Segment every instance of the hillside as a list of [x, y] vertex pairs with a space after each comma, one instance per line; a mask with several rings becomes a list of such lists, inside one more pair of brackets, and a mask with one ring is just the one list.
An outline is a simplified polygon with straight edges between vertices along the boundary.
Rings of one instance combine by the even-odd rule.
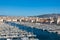
[[37, 17], [46, 18], [52, 17], [56, 17], [55, 18], [59, 16], [60, 16], [60, 14], [45, 14], [43, 15], [38, 15], [33, 17]]

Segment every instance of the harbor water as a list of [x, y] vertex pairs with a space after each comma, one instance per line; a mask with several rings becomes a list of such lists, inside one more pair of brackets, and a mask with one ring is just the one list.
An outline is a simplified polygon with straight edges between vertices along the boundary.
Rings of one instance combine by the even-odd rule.
[[[18, 27], [19, 29], [24, 31], [25, 29], [25, 31], [33, 33], [33, 34], [37, 36], [34, 38], [38, 38], [40, 40], [60, 40], [60, 38], [58, 34], [56, 33], [51, 32], [51, 33], [46, 30], [39, 29], [35, 28], [31, 28], [31, 27], [18, 24], [17, 24], [13, 22], [6, 22], [6, 24], [10, 24], [9, 25]], [[27, 37], [27, 39], [28, 39], [28, 38]]]

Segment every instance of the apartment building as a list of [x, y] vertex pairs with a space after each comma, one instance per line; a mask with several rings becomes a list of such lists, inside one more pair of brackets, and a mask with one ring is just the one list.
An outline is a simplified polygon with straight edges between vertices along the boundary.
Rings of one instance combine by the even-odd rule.
[[60, 24], [60, 15], [57, 19], [57, 24]]

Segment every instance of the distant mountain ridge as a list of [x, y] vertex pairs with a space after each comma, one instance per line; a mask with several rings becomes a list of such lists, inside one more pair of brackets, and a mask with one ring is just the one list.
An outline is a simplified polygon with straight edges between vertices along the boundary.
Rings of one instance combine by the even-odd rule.
[[8, 16], [6, 15], [0, 15], [1, 16]]
[[[30, 16], [27, 17], [37, 17], [44, 18], [55, 17], [55, 18], [59, 16], [60, 16], [60, 13], [56, 14], [52, 13], [53, 14], [44, 14], [42, 15]], [[0, 15], [0, 17], [3, 16], [8, 16], [6, 15]]]
[[37, 17], [46, 18], [52, 17], [56, 17], [55, 18], [59, 16], [60, 16], [60, 14], [45, 14], [43, 15], [38, 15], [33, 17]]

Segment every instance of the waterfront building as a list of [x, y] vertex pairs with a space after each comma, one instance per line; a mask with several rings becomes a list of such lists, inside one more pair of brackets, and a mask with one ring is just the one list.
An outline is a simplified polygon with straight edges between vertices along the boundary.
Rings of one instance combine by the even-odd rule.
[[3, 19], [0, 19], [0, 22], [3, 22]]
[[13, 22], [17, 22], [17, 19], [12, 19]]
[[57, 20], [57, 24], [60, 24], [60, 17], [58, 17]]

